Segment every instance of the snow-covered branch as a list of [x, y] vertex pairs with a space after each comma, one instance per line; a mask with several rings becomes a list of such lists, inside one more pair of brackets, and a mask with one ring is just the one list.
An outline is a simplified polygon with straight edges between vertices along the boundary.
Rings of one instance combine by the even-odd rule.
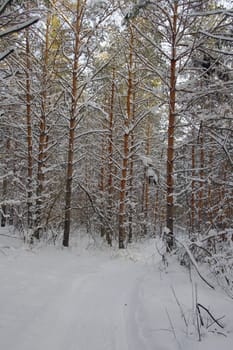
[[23, 29], [27, 28], [32, 25], [38, 22], [40, 18], [38, 17], [34, 17], [36, 18], [32, 18], [27, 21], [18, 24], [10, 27], [7, 29], [0, 32], [0, 38], [2, 38], [8, 35], [13, 33], [18, 32]]

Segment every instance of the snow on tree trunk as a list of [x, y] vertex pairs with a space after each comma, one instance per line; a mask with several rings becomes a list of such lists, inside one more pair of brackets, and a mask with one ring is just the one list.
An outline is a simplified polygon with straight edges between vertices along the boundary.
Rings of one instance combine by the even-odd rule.
[[80, 53], [80, 37], [83, 17], [83, 13], [85, 10], [85, 2], [80, 1], [78, 0], [76, 7], [75, 32], [74, 54], [72, 72], [72, 78], [71, 105], [69, 127], [69, 133], [68, 154], [66, 174], [66, 180], [65, 203], [65, 210], [64, 227], [63, 242], [63, 246], [68, 247], [69, 245], [69, 241], [71, 221], [71, 209], [72, 191], [73, 169], [75, 141], [75, 133], [77, 114], [78, 90], [78, 73]]
[[126, 229], [126, 205], [125, 200], [126, 202], [127, 181], [129, 162], [129, 150], [130, 142], [129, 133], [129, 128], [132, 115], [131, 105], [132, 101], [131, 102], [132, 97], [133, 87], [133, 49], [134, 41], [133, 32], [131, 27], [129, 27], [130, 33], [129, 63], [128, 70], [128, 80], [127, 103], [127, 113], [125, 117], [124, 132], [123, 158], [122, 168], [121, 172], [120, 191], [120, 196], [119, 219], [119, 234], [118, 238], [119, 242], [119, 249], [125, 249]]
[[27, 133], [27, 187], [27, 211], [28, 209], [27, 215], [28, 227], [30, 230], [33, 226], [33, 214], [32, 191], [33, 163], [32, 134], [32, 130], [31, 107], [31, 73], [30, 75], [31, 69], [30, 46], [29, 35], [29, 31], [27, 28], [26, 33], [26, 111]]
[[170, 82], [169, 105], [169, 110], [168, 131], [167, 162], [167, 211], [166, 215], [167, 227], [171, 234], [167, 244], [168, 251], [172, 249], [174, 244], [172, 235], [174, 230], [173, 228], [174, 218], [174, 173], [174, 141], [175, 125], [176, 103], [176, 83], [177, 79], [176, 62], [176, 51], [177, 29], [178, 3], [178, 1], [174, 1], [173, 13], [172, 24], [172, 35], [171, 50], [170, 73]]
[[41, 105], [41, 112], [39, 130], [39, 139], [38, 158], [37, 181], [37, 186], [36, 195], [37, 195], [35, 216], [36, 214], [35, 231], [34, 236], [38, 239], [40, 239], [42, 235], [42, 211], [43, 199], [42, 199], [44, 187], [44, 179], [45, 181], [44, 171], [46, 155], [46, 147], [47, 141], [46, 128], [47, 106], [47, 101], [48, 73], [49, 51], [49, 30], [51, 19], [51, 15], [52, 14], [48, 13], [46, 22], [45, 43], [45, 47], [43, 57], [42, 80]]

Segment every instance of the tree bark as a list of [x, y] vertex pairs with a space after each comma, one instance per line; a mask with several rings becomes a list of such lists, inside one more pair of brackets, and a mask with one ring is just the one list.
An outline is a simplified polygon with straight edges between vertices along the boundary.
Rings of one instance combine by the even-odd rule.
[[74, 55], [72, 73], [72, 93], [71, 106], [69, 128], [69, 135], [68, 156], [67, 167], [66, 180], [65, 203], [64, 233], [63, 236], [63, 246], [68, 247], [69, 245], [69, 241], [71, 221], [71, 209], [72, 191], [73, 169], [74, 154], [75, 138], [76, 116], [77, 110], [78, 88], [78, 72], [79, 62], [80, 40], [80, 32], [82, 23], [83, 13], [85, 5], [85, 1], [82, 5], [82, 1], [78, 0], [77, 2], [76, 11], [75, 34]]
[[[11, 143], [10, 138], [7, 138], [6, 143], [6, 156], [7, 156], [4, 167], [4, 176], [2, 182], [2, 197], [3, 203], [1, 206], [1, 227], [5, 227], [7, 222], [7, 213], [9, 216], [10, 208], [3, 202], [7, 200], [7, 198], [9, 183], [7, 172], [9, 169], [9, 163], [10, 155]], [[11, 218], [9, 218], [8, 220], [8, 224], [9, 222]]]
[[198, 195], [198, 215], [199, 226], [200, 230], [203, 222], [203, 201], [204, 183], [203, 185], [204, 177], [204, 143], [203, 126], [202, 122], [201, 122], [199, 134], [200, 152], [199, 156], [200, 160], [200, 166], [199, 164], [200, 172], [199, 170], [200, 183]]
[[174, 213], [174, 180], [173, 176], [174, 168], [174, 141], [175, 123], [176, 101], [176, 46], [177, 28], [178, 6], [178, 0], [174, 1], [172, 24], [172, 44], [171, 51], [170, 74], [170, 81], [169, 104], [169, 109], [168, 132], [168, 137], [167, 160], [167, 208], [166, 217], [167, 227], [170, 233], [169, 238], [167, 242], [167, 249], [172, 250], [174, 243], [173, 235]]
[[130, 144], [129, 133], [130, 133], [129, 129], [131, 117], [131, 102], [133, 87], [133, 83], [132, 79], [133, 71], [132, 73], [133, 67], [133, 32], [131, 27], [129, 27], [130, 33], [130, 49], [129, 56], [128, 79], [127, 103], [127, 114], [125, 118], [124, 146], [123, 153], [123, 161], [121, 174], [120, 191], [120, 196], [119, 219], [119, 237], [118, 235], [119, 243], [119, 248], [124, 250], [125, 246], [126, 233], [125, 228], [126, 224], [125, 220], [126, 214], [126, 207], [125, 202], [126, 198], [127, 178], [128, 173], [129, 157], [129, 142]]
[[36, 224], [34, 236], [38, 239], [40, 239], [42, 234], [42, 209], [43, 201], [42, 197], [44, 188], [44, 182], [45, 178], [44, 174], [44, 170], [46, 155], [46, 146], [47, 142], [46, 127], [47, 103], [47, 93], [48, 71], [49, 49], [49, 33], [51, 17], [51, 13], [48, 13], [46, 22], [45, 45], [43, 61], [42, 85], [41, 100], [41, 113], [39, 129], [39, 141], [38, 158], [37, 181], [37, 190], [36, 213]]
[[[150, 180], [147, 175], [148, 167], [149, 166], [147, 166], [144, 171], [144, 184], [145, 182], [144, 189], [144, 235], [147, 235], [148, 231], [148, 226], [149, 206], [149, 182]], [[145, 152], [147, 157], [149, 157], [151, 152], [151, 143], [150, 145], [151, 139], [151, 122], [149, 118], [148, 118], [147, 122], [146, 131], [146, 148]]]
[[26, 110], [27, 132], [27, 169], [27, 177], [28, 175], [27, 182], [27, 220], [28, 228], [32, 229], [33, 223], [32, 204], [32, 186], [33, 166], [33, 162], [32, 151], [33, 153], [32, 144], [32, 127], [31, 104], [31, 78], [30, 74], [31, 70], [30, 45], [29, 36], [29, 30], [26, 30]]
[[191, 186], [192, 190], [191, 195], [191, 226], [192, 232], [194, 232], [195, 226], [195, 179], [194, 181], [195, 173], [195, 153], [194, 134], [194, 128], [192, 132], [193, 140], [191, 157], [192, 159], [192, 182]]
[[[108, 180], [107, 184], [108, 194], [108, 202], [107, 206], [108, 218], [112, 217], [113, 197], [113, 145], [113, 120], [114, 116], [115, 94], [115, 86], [116, 70], [114, 66], [112, 69], [112, 73], [111, 94], [110, 99], [109, 118], [109, 122], [108, 129], [109, 127], [108, 146]], [[112, 239], [110, 230], [107, 227], [106, 238], [107, 241], [110, 246], [112, 245]]]
[[[131, 204], [133, 200], [133, 187], [134, 167], [134, 155], [131, 153], [129, 168], [129, 198]], [[129, 212], [129, 228], [128, 239], [128, 243], [132, 243], [133, 235], [133, 210], [132, 205], [130, 205]], [[132, 111], [132, 124], [134, 123], [135, 119], [135, 110], [136, 92], [134, 88], [132, 99], [133, 98], [132, 104], [133, 102]], [[131, 134], [130, 146], [131, 150], [133, 150], [135, 142], [135, 138], [134, 131], [132, 131]]]

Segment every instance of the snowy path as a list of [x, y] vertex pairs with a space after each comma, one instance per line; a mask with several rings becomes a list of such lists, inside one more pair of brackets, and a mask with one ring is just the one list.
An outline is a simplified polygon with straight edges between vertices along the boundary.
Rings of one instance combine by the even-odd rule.
[[[220, 350], [232, 350], [233, 338], [233, 317], [229, 318], [233, 310], [232, 302], [217, 292], [210, 290], [197, 281], [200, 301], [212, 310], [218, 318], [226, 314], [229, 326], [224, 331], [226, 336], [210, 333], [203, 334], [203, 342], [197, 342], [197, 336], [192, 328], [192, 289], [187, 271], [174, 264], [166, 271], [159, 268], [160, 257], [155, 253], [154, 242], [148, 242], [146, 246], [139, 246], [128, 252], [104, 252], [100, 250], [63, 250], [52, 247], [33, 252], [24, 248], [7, 249], [0, 239], [0, 350], [190, 350]], [[186, 328], [170, 287], [173, 286], [190, 325], [189, 329]]]
[[[80, 257], [65, 251], [52, 251], [50, 256], [48, 250], [37, 255], [31, 252], [9, 259], [5, 259], [0, 268], [1, 287], [0, 294], [0, 349], [9, 350], [44, 350], [48, 349], [65, 350], [136, 350], [149, 349], [141, 340], [136, 317], [135, 310], [138, 300], [138, 290], [145, 273], [145, 266], [123, 259], [106, 259], [105, 255]], [[8, 273], [4, 274], [6, 268]]]

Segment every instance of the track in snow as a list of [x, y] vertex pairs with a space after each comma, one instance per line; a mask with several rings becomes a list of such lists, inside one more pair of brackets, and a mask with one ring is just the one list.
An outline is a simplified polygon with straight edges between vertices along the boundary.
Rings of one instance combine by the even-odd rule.
[[[193, 293], [189, 274], [174, 261], [169, 263], [169, 267], [163, 272], [159, 268], [160, 257], [156, 254], [153, 241], [147, 241], [145, 247], [141, 244], [123, 252], [105, 252], [92, 249], [88, 250], [80, 248], [73, 250], [48, 247], [34, 252], [21, 247], [12, 248], [12, 244], [6, 244], [0, 237], [0, 350], [192, 350], [232, 350], [233, 334], [232, 302], [217, 291], [210, 290], [199, 278], [192, 274], [193, 283], [198, 286], [198, 299], [203, 305], [208, 306], [216, 317], [227, 316], [225, 323], [228, 327], [224, 328], [225, 336], [215, 333], [215, 327], [206, 331], [203, 335], [202, 342], [198, 342], [198, 335], [193, 327], [192, 318]], [[181, 316], [179, 308], [170, 287], [173, 286], [189, 324], [188, 330]]]
[[[148, 350], [153, 348], [145, 343], [137, 320], [138, 294], [145, 272], [145, 266], [141, 264], [132, 262], [126, 259], [116, 259], [106, 258], [103, 254], [99, 256], [76, 256], [65, 251], [56, 251], [52, 250], [35, 254], [28, 252], [10, 259], [5, 259], [0, 269], [1, 286], [0, 295], [0, 349], [5, 350], [130, 350]], [[3, 273], [7, 268], [7, 274]]]

